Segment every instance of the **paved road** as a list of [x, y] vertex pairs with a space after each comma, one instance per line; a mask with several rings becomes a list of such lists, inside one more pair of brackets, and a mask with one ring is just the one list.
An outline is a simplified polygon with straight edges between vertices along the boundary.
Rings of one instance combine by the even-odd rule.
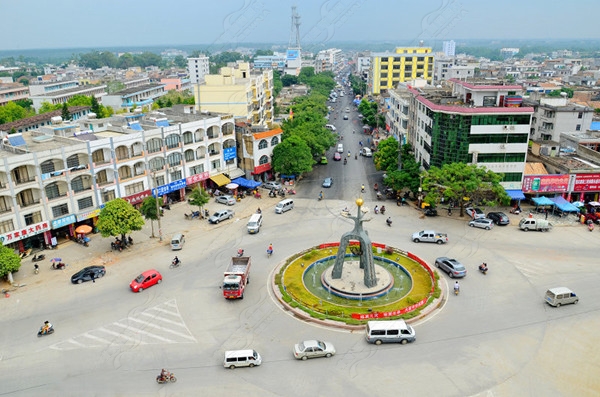
[[[16, 280], [29, 284], [1, 300], [2, 318], [0, 333], [2, 395], [196, 395], [200, 389], [204, 395], [229, 395], [241, 392], [248, 396], [383, 395], [500, 396], [597, 396], [599, 357], [597, 353], [600, 299], [596, 248], [599, 236], [578, 225], [558, 227], [549, 233], [519, 232], [513, 224], [488, 231], [470, 228], [458, 216], [421, 219], [415, 207], [388, 205], [390, 214], [396, 221], [390, 230], [381, 215], [373, 215], [366, 225], [373, 241], [384, 242], [416, 253], [432, 264], [437, 255], [459, 258], [470, 270], [459, 297], [450, 296], [442, 308], [429, 318], [415, 325], [418, 340], [411, 345], [367, 345], [362, 334], [317, 327], [292, 318], [274, 303], [266, 283], [275, 265], [293, 252], [324, 241], [334, 241], [353, 225], [338, 215], [341, 208], [351, 202], [351, 194], [344, 190], [342, 199], [331, 198], [320, 202], [313, 198], [297, 197], [295, 209], [280, 216], [272, 212], [276, 199], [247, 199], [235, 205], [236, 219], [217, 225], [183, 220], [183, 212], [189, 212], [188, 204], [178, 204], [162, 218], [165, 235], [183, 231], [188, 243], [178, 256], [185, 262], [180, 269], [167, 269], [173, 255], [166, 240], [161, 246], [156, 239], [149, 239], [149, 227], [133, 235], [137, 245], [122, 254], [105, 252], [109, 244], [96, 235], [89, 250], [77, 245], [63, 246], [57, 251], [71, 263], [67, 272], [52, 271], [44, 267], [37, 277], [22, 269]], [[243, 301], [224, 301], [219, 288], [225, 266], [238, 247], [244, 247], [253, 260], [251, 283]], [[339, 353], [332, 358], [296, 362], [291, 355], [292, 344], [309, 337], [333, 341]], [[264, 365], [251, 369], [224, 370], [221, 362], [224, 349], [254, 348], [263, 355]], [[581, 296], [580, 304], [555, 309], [543, 304], [542, 295], [547, 288], [562, 285], [572, 288]], [[107, 275], [97, 282], [71, 286], [69, 279], [75, 268], [86, 263], [106, 263]], [[164, 273], [164, 283], [137, 294], [128, 291], [129, 280], [151, 266]], [[410, 233], [431, 227], [449, 233], [450, 242], [444, 246], [411, 243]], [[258, 235], [246, 234], [245, 223], [258, 204], [263, 209], [265, 224]], [[163, 366], [177, 373], [178, 383], [158, 386], [153, 380]], [[56, 332], [51, 336], [36, 338], [37, 327], [47, 318], [55, 324]], [[485, 277], [475, 270], [480, 262], [487, 261], [491, 270]], [[268, 243], [274, 243], [275, 255], [267, 259], [265, 252]], [[300, 192], [312, 189], [302, 183], [297, 187]]]

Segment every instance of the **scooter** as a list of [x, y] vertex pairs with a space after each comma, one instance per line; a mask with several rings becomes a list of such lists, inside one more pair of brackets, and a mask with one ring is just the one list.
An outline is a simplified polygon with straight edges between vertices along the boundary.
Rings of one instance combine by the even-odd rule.
[[347, 163], [347, 159], [345, 157], [344, 161], [344, 165], [348, 164]]
[[237, 257], [242, 257], [244, 254], [244, 250], [240, 248], [237, 253]]
[[60, 262], [59, 263], [53, 262], [51, 266], [52, 269], [57, 270], [61, 270], [65, 268], [67, 266], [64, 263]]
[[34, 272], [35, 274], [39, 274], [39, 265], [35, 264], [34, 265]]
[[460, 289], [459, 287], [455, 287], [454, 290], [455, 295], [457, 296], [459, 295]]
[[113, 250], [117, 250], [121, 253], [123, 248], [121, 243], [119, 242], [111, 242], [111, 249]]
[[588, 229], [591, 233], [594, 229], [594, 224], [590, 221], [588, 224]]
[[178, 380], [177, 379], [173, 373], [168, 372], [164, 375], [166, 376], [158, 375], [156, 378], [156, 382], [160, 384], [169, 383], [174, 383]]
[[182, 263], [182, 261], [180, 260], [177, 261], [173, 260], [169, 267], [169, 268], [173, 269], [174, 268], [178, 268]]
[[40, 329], [37, 334], [38, 338], [39, 337], [46, 335], [49, 335], [53, 333], [54, 333], [54, 329], [52, 325], [48, 330], [44, 330], [43, 327], [40, 327]]
[[33, 262], [37, 262], [40, 261], [45, 260], [45, 254], [43, 254], [37, 255], [36, 253], [32, 259]]
[[483, 264], [479, 266], [479, 270], [482, 274], [486, 275], [488, 270], [487, 265], [484, 267], [484, 264]]

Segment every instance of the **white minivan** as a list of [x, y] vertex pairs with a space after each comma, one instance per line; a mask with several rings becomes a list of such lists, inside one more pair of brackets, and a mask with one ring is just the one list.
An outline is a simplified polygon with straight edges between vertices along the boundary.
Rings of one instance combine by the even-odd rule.
[[224, 357], [224, 367], [226, 368], [233, 369], [237, 367], [252, 367], [260, 365], [262, 361], [260, 354], [253, 350], [237, 350], [233, 351], [226, 351]]
[[338, 144], [337, 148], [337, 152], [339, 153], [343, 153], [344, 151], [343, 144], [339, 143], [341, 144]]
[[247, 229], [249, 234], [254, 234], [258, 233], [262, 224], [262, 214], [253, 214], [250, 218], [247, 224]]
[[182, 234], [176, 234], [172, 236], [171, 243], [170, 243], [172, 251], [173, 250], [180, 250], [182, 249], [185, 242], [185, 236]]
[[546, 291], [545, 297], [545, 301], [550, 305], [555, 307], [559, 307], [565, 304], [577, 304], [579, 299], [579, 298], [574, 292], [569, 289], [565, 287], [558, 287], [556, 288], [552, 288]]
[[285, 199], [281, 201], [275, 206], [275, 211], [277, 214], [281, 214], [285, 212], [294, 208], [294, 201], [291, 199]]
[[416, 338], [415, 330], [403, 320], [370, 321], [367, 323], [366, 330], [366, 338], [367, 342], [379, 345], [383, 343], [398, 343], [405, 344], [409, 342], [413, 342]]

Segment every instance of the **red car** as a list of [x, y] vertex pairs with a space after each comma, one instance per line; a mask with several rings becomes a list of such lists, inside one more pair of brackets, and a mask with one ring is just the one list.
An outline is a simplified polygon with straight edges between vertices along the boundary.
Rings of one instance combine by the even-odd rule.
[[334, 155], [334, 159], [335, 161], [339, 161], [341, 160], [341, 156], [339, 152], [338, 154], [337, 151]]
[[160, 273], [153, 269], [152, 270], [148, 270], [144, 272], [137, 277], [130, 283], [130, 287], [133, 292], [140, 292], [154, 285], [162, 282], [162, 277]]

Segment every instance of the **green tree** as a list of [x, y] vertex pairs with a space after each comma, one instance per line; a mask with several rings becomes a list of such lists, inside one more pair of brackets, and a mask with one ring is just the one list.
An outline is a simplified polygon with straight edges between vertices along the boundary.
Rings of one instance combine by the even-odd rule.
[[281, 78], [281, 82], [283, 87], [287, 87], [296, 84], [298, 84], [298, 77], [293, 75], [285, 74], [287, 75], [282, 76]]
[[209, 203], [210, 199], [210, 195], [201, 187], [197, 186], [192, 191], [190, 195], [188, 200], [190, 205], [198, 206], [200, 212], [202, 211], [202, 207]]
[[96, 225], [102, 236], [107, 237], [111, 236], [115, 237], [120, 236], [123, 242], [127, 234], [133, 231], [140, 230], [144, 224], [144, 220], [139, 212], [128, 202], [120, 198], [111, 200], [107, 203], [98, 216], [98, 221]]
[[485, 201], [491, 205], [499, 203], [506, 205], [510, 202], [510, 198], [500, 184], [502, 178], [502, 174], [497, 174], [483, 167], [480, 167], [475, 164], [454, 163], [444, 165], [440, 168], [436, 167], [432, 167], [422, 174], [423, 179], [422, 186], [424, 192], [427, 192], [424, 201], [434, 206], [440, 201], [441, 197], [453, 200], [459, 204], [460, 208], [460, 216], [464, 217], [464, 205], [466, 201]]
[[309, 80], [314, 76], [315, 76], [314, 67], [303, 67], [300, 72], [298, 78], [299, 81], [304, 84], [308, 84]]
[[113, 80], [106, 83], [107, 87], [107, 93], [112, 94], [122, 90], [126, 88], [125, 84], [119, 81]]
[[420, 164], [415, 159], [411, 144], [404, 144], [401, 149], [401, 169], [387, 172], [387, 177], [385, 178], [384, 183], [392, 188], [396, 191], [400, 191], [407, 188], [412, 192], [415, 198], [420, 184]]
[[12, 284], [12, 273], [18, 271], [21, 265], [21, 258], [14, 251], [14, 250], [3, 245], [0, 245], [0, 277], [7, 277]]
[[98, 118], [103, 118], [104, 116], [103, 112], [97, 99], [94, 95], [90, 95], [90, 100], [91, 112], [96, 114]]
[[394, 171], [398, 169], [399, 145], [397, 140], [393, 137], [391, 137], [384, 140], [380, 141], [377, 152], [375, 152], [374, 157], [375, 166], [377, 170], [381, 170], [389, 172]]
[[187, 66], [187, 59], [181, 55], [177, 55], [174, 59], [173, 62], [175, 65], [176, 66], [180, 68], [186, 68]]
[[274, 147], [272, 164], [275, 171], [286, 175], [300, 175], [303, 173], [311, 171], [314, 163], [313, 157], [310, 149], [304, 140], [298, 136], [292, 135]]
[[63, 120], [68, 120], [72, 117], [71, 116], [69, 112], [68, 106], [66, 102], [64, 102], [62, 107], [61, 116]]
[[91, 106], [92, 101], [91, 97], [83, 95], [76, 95], [74, 96], [68, 100], [68, 106]]
[[24, 108], [11, 101], [10, 101], [5, 105], [0, 107], [0, 124], [12, 122], [27, 117], [28, 113]]
[[119, 69], [127, 69], [135, 66], [135, 61], [132, 54], [128, 53], [126, 53], [121, 55], [118, 59], [118, 63], [117, 64]]
[[277, 70], [273, 70], [273, 98], [277, 98], [283, 86], [281, 78], [281, 74], [282, 73]]
[[[154, 224], [153, 222], [158, 220], [159, 214], [157, 210], [157, 206], [156, 199], [152, 195], [143, 200], [140, 209], [141, 214], [147, 219], [151, 220], [151, 237], [153, 238], [155, 237], [154, 232]], [[158, 207], [162, 207], [162, 197], [158, 197]]]
[[60, 110], [62, 107], [63, 106], [59, 104], [55, 105], [52, 105], [51, 103], [44, 101], [41, 106], [39, 110], [38, 109], [38, 114], [42, 114], [50, 112], [57, 110]]

